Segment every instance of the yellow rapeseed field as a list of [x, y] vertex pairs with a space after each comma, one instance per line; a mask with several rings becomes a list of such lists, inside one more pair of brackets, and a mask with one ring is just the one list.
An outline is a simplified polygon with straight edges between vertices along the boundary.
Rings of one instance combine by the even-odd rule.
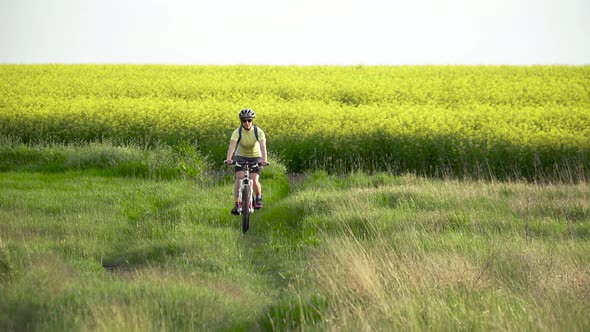
[[237, 114], [242, 107], [252, 107], [258, 114], [257, 123], [268, 135], [269, 149], [293, 171], [317, 167], [345, 170], [355, 169], [412, 172], [429, 175], [489, 175], [503, 177], [573, 176], [588, 178], [590, 166], [590, 66], [537, 66], [525, 67], [503, 66], [358, 66], [354, 67], [322, 66], [177, 66], [155, 65], [0, 65], [0, 134], [21, 139], [24, 143], [112, 141], [116, 144], [135, 143], [148, 146], [155, 143], [174, 144], [185, 143], [194, 144], [201, 153], [215, 160], [223, 160], [230, 132], [238, 126]]

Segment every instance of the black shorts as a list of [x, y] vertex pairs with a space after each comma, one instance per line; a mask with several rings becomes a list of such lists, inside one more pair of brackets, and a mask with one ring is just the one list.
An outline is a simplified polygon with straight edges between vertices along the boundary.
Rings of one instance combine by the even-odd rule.
[[[263, 160], [262, 161], [262, 157], [253, 157], [255, 158], [247, 157], [235, 156], [234, 161], [237, 163], [249, 162], [250, 163], [257, 163], [261, 164]], [[255, 168], [251, 168], [250, 171], [252, 173], [260, 174], [263, 168], [264, 167], [260, 165], [260, 166]], [[235, 172], [242, 171], [243, 171], [243, 167], [234, 166]]]

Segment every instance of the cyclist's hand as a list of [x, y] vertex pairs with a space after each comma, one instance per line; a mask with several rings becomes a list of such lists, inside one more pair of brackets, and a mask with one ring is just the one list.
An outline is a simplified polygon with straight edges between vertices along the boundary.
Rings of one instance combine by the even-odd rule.
[[271, 164], [268, 162], [263, 161], [261, 164], [263, 166], [268, 166]]
[[229, 159], [227, 160], [225, 160], [225, 164], [228, 165], [232, 165], [233, 164], [233, 160]]

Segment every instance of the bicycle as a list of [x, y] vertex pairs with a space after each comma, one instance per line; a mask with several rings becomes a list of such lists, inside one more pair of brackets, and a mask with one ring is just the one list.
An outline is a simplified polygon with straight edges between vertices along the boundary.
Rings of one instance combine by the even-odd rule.
[[[248, 231], [249, 227], [250, 215], [255, 212], [254, 205], [254, 198], [255, 200], [253, 185], [253, 181], [250, 177], [250, 170], [257, 168], [261, 166], [268, 166], [270, 163], [258, 163], [244, 162], [238, 163], [234, 160], [231, 165], [234, 165], [243, 168], [244, 176], [240, 182], [240, 186], [238, 192], [238, 212], [242, 219], [242, 230], [244, 234]], [[245, 205], [244, 202], [249, 202]]]

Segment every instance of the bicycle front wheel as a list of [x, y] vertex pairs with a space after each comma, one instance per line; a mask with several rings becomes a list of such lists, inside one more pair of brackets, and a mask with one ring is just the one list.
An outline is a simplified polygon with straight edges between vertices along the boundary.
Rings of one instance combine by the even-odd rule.
[[243, 233], [247, 232], [249, 228], [250, 208], [252, 199], [251, 194], [251, 190], [249, 186], [244, 186], [242, 190], [242, 210], [241, 214], [242, 218], [242, 229]]

